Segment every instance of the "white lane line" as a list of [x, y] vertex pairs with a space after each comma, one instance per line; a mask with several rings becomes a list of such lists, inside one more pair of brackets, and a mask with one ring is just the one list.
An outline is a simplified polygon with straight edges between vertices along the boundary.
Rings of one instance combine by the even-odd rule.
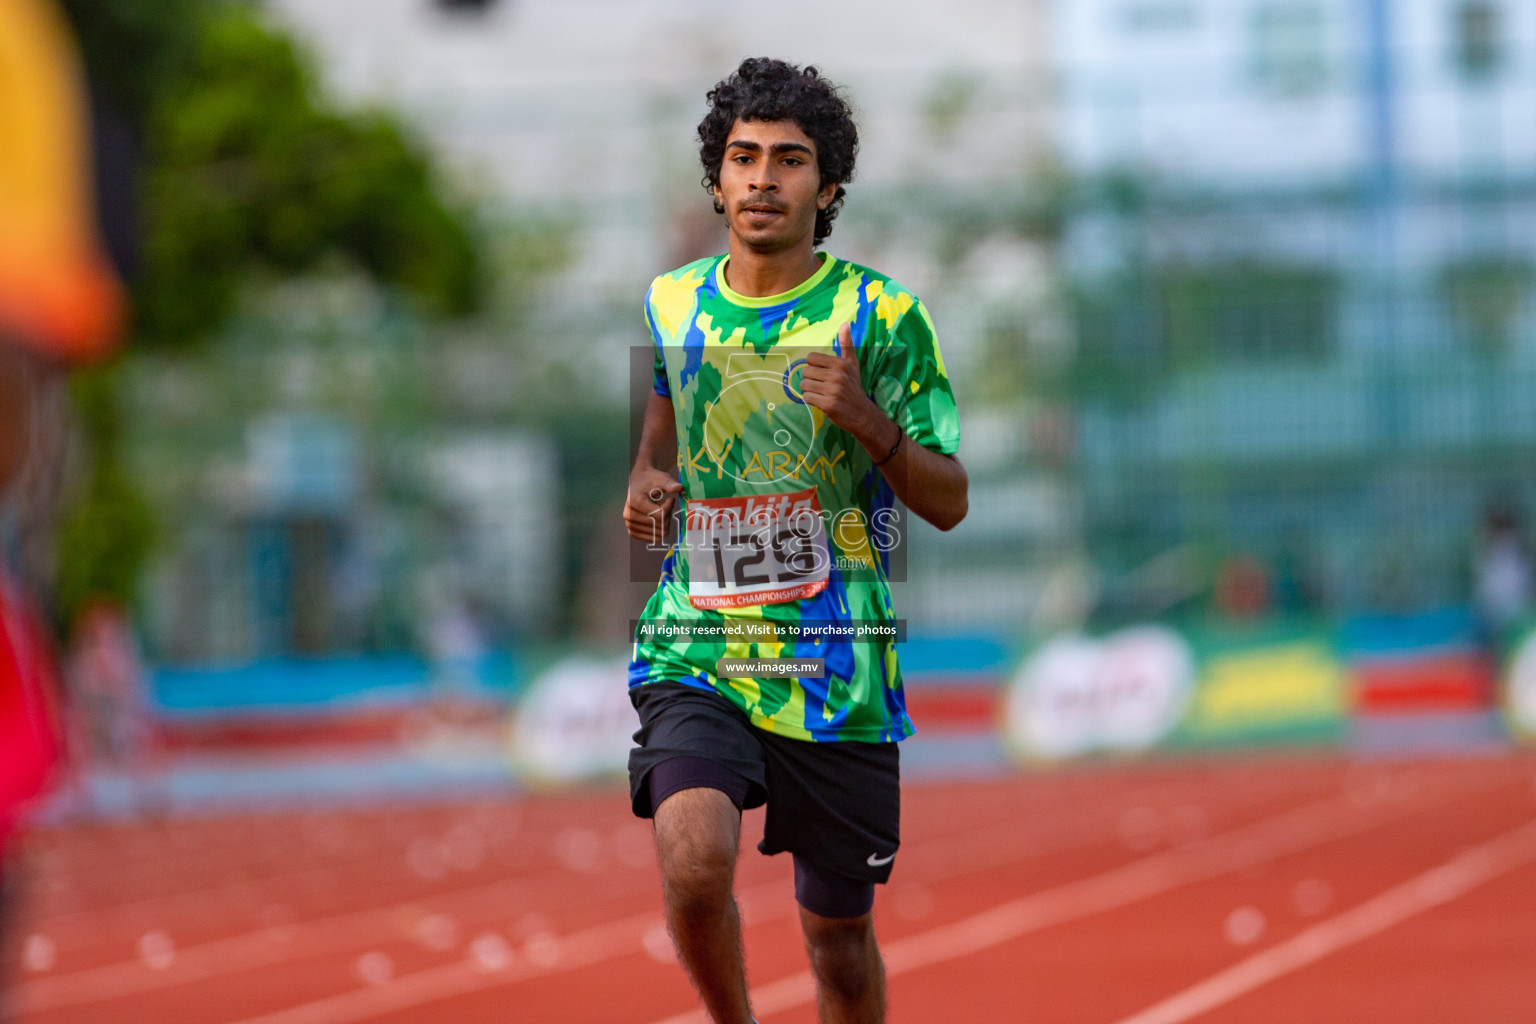
[[517, 877], [433, 892], [405, 900], [243, 933], [184, 947], [171, 970], [147, 973], [137, 958], [40, 978], [17, 986], [10, 998], [22, 1012], [35, 1013], [83, 1003], [98, 1002], [264, 967], [292, 960], [354, 949], [360, 937], [373, 938], [391, 931], [397, 916], [431, 908], [436, 910], [508, 905], [568, 876], [563, 872], [547, 872], [530, 877]]
[[[546, 953], [559, 952], [536, 965], [519, 958], [509, 969], [491, 975], [461, 961], [405, 975], [380, 988], [351, 991], [237, 1022], [241, 1024], [347, 1024], [469, 993], [501, 987], [530, 977], [587, 966], [605, 959], [642, 951], [644, 933], [662, 922], [659, 913], [634, 917], [557, 939]], [[1313, 818], [1325, 818], [1318, 839], [1303, 841], [1302, 846], [1326, 840], [1335, 832], [1349, 834], [1466, 792], [1466, 788], [1450, 788], [1418, 809], [1399, 803], [1363, 808], [1357, 799], [1346, 796], [1330, 797], [1188, 847], [1158, 854], [1103, 875], [1061, 887], [1063, 891], [1097, 883], [1113, 885], [1122, 873], [1146, 867], [1154, 871], [1171, 858], [1196, 860], [1208, 874], [1238, 868], [1289, 852], [1288, 844], [1267, 839], [1269, 830], [1301, 832], [1317, 828]], [[772, 881], [737, 894], [744, 922], [749, 926], [786, 915], [794, 908], [782, 883]], [[753, 997], [789, 1007], [814, 1000], [814, 987], [808, 971], [754, 991]], [[1060, 908], [1062, 921], [1098, 910], [1085, 901]], [[891, 952], [900, 958], [905, 944], [899, 943], [886, 956], [888, 975], [892, 970]], [[702, 1012], [682, 1019], [708, 1024]], [[923, 954], [919, 944], [907, 956]], [[1048, 898], [1056, 889], [1038, 895]]]
[[[543, 975], [575, 969], [643, 950], [646, 932], [666, 925], [660, 913], [653, 911], [606, 923], [545, 942], [537, 951], [512, 952], [504, 969], [491, 971], [471, 961], [458, 961], [406, 975], [381, 988], [356, 990], [246, 1020], [239, 1024], [321, 1024], [327, 1022], [358, 1020]], [[787, 915], [794, 905], [781, 879], [747, 888], [736, 895], [743, 921], [752, 924]]]
[[1448, 903], [1503, 874], [1536, 860], [1536, 820], [1468, 851], [1344, 913], [1319, 924], [1274, 947], [1257, 954], [1145, 1010], [1124, 1019], [1117, 1024], [1182, 1024], [1277, 978], [1307, 966], [1335, 952], [1380, 933], [1412, 917]]
[[[887, 974], [899, 973], [993, 945], [1033, 930], [1119, 906], [1201, 878], [1243, 868], [1329, 840], [1362, 831], [1466, 792], [1465, 788], [1449, 787], [1435, 799], [1364, 806], [1349, 796], [1332, 797], [1296, 808], [1190, 846], [1155, 854], [1103, 874], [1035, 894], [953, 924], [897, 942], [886, 951]], [[558, 958], [536, 965], [520, 957], [508, 970], [489, 974], [466, 963], [449, 964], [403, 977], [381, 988], [351, 991], [238, 1022], [242, 1024], [347, 1024], [473, 992], [495, 988], [551, 971], [572, 969], [641, 950], [644, 932], [661, 920], [659, 914], [628, 919], [557, 940]], [[753, 990], [754, 1003], [763, 1014], [814, 1001], [814, 985], [807, 971]], [[790, 906], [780, 885], [772, 882], [740, 894], [743, 916], [750, 924], [778, 916]], [[674, 1018], [669, 1023], [707, 1024], [701, 1011]], [[759, 910], [756, 900], [777, 892], [777, 904]]]
[[[1155, 854], [1104, 873], [1031, 894], [966, 918], [893, 942], [883, 949], [887, 978], [935, 964], [957, 959], [1043, 929], [1118, 908], [1200, 881], [1238, 871], [1372, 829], [1409, 813], [1404, 804], [1364, 809], [1352, 799], [1332, 797], [1186, 847]], [[750, 990], [753, 1011], [761, 1017], [811, 1003], [815, 997], [813, 978], [807, 970]], [[665, 1018], [656, 1024], [710, 1024], [702, 1008]], [[1422, 803], [1412, 810], [1429, 809]]]
[[[200, 924], [211, 900], [230, 892], [230, 885], [220, 884], [194, 891], [176, 890], [105, 906], [86, 907], [38, 916], [36, 927], [46, 929], [64, 955], [75, 950], [71, 935], [82, 934], [91, 940], [78, 948], [99, 948], [101, 934], [123, 920], [134, 935], [151, 921], [162, 927], [173, 927], [183, 923], [174, 916], [183, 905], [199, 915], [194, 924]], [[1212, 788], [1207, 777], [1199, 776], [1092, 791], [1087, 798], [1107, 805], [1114, 802], [1171, 803], [1200, 796], [1219, 801], [1231, 795], [1226, 788]], [[342, 871], [398, 862], [401, 852], [394, 851], [339, 865], [329, 862], [252, 878], [251, 885], [263, 890], [312, 878], [329, 878], [339, 866]], [[1053, 789], [1033, 789], [1009, 808], [1015, 817], [1028, 821], [1059, 820], [1061, 805], [1082, 810], [1083, 797]], [[41, 980], [61, 982], [61, 987], [74, 989], [72, 975], [98, 971], [115, 965], [103, 965], [56, 975]], [[1275, 795], [1274, 788], [1289, 795], [1289, 788], [1266, 778], [1264, 792], [1247, 792], [1254, 804]], [[986, 829], [958, 828], [932, 836], [931, 840], [980, 836]], [[280, 862], [295, 856], [313, 855], [313, 850], [297, 849], [268, 858]], [[222, 851], [202, 851], [197, 855], [204, 861], [222, 856]], [[245, 933], [249, 939], [263, 941], [264, 928]], [[914, 847], [904, 847], [905, 863], [910, 864]], [[436, 899], [439, 893], [425, 892], [418, 899]], [[580, 824], [561, 818], [555, 824]], [[540, 829], [528, 825], [527, 830], [535, 833]], [[1098, 807], [1098, 813], [1105, 813], [1108, 807]], [[546, 832], [555, 826], [541, 827]]]
[[[536, 889], [556, 876], [549, 874], [496, 881], [274, 928], [266, 928], [184, 947], [170, 971], [146, 972], [138, 958], [38, 978], [20, 985], [12, 1000], [29, 1013], [120, 998], [354, 948], [360, 934], [373, 938], [394, 914], [425, 906], [442, 907], [443, 901], [480, 906], [511, 902], [510, 885]], [[1087, 838], [1102, 838], [1105, 815], [1113, 815], [1109, 806], [1091, 806], [1063, 814], [1059, 809], [1029, 816], [1031, 824], [956, 829], [910, 845], [903, 851], [907, 864], [934, 849], [964, 853], [929, 881], [1005, 864]], [[775, 881], [744, 890], [737, 896], [745, 922], [751, 926], [793, 911], [782, 884]], [[653, 911], [577, 933], [564, 939], [582, 946], [591, 932], [634, 924], [642, 935], [662, 921]], [[1106, 804], [1157, 795], [1170, 799], [1183, 798], [1187, 785], [1175, 787], [1145, 787], [1126, 793], [1103, 794]], [[633, 952], [629, 945], [613, 945], [611, 956]], [[523, 976], [500, 975], [499, 982], [509, 983]], [[451, 964], [430, 970], [457, 971], [459, 965]], [[1058, 803], [1054, 798], [1027, 803]]]

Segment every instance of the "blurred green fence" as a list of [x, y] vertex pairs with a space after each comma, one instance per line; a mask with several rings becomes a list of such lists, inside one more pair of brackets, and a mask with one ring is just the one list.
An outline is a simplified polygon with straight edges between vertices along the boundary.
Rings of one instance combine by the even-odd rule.
[[[1536, 270], [1527, 241], [1508, 230], [1479, 232], [1479, 225], [1520, 223], [1532, 214], [1532, 189], [1510, 184], [1403, 194], [1386, 207], [1365, 191], [1207, 199], [1139, 194], [1132, 203], [1088, 202], [1071, 217], [1091, 262], [1110, 270], [1072, 274], [1077, 350], [1058, 390], [1074, 411], [1076, 437], [1071, 472], [1081, 492], [1084, 547], [1110, 580], [1106, 607], [1130, 614], [1159, 613], [1199, 593], [1225, 559], [1246, 555], [1267, 575], [1268, 601], [1298, 610], [1417, 607], [1466, 601], [1479, 530], [1494, 509], [1518, 519], [1536, 509]], [[1188, 572], [1156, 572], [1179, 552], [1187, 553]]]

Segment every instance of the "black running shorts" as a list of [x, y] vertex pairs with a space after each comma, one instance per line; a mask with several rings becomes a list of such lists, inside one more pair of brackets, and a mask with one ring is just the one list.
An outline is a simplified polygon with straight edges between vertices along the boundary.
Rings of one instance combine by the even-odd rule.
[[[731, 776], [719, 786], [741, 809], [767, 805], [764, 835], [757, 848], [764, 854], [793, 853], [798, 869], [820, 875], [830, 872], [857, 883], [883, 883], [889, 878], [899, 843], [900, 792], [898, 743], [816, 742], [782, 737], [753, 726], [742, 711], [714, 691], [678, 683], [658, 682], [631, 687], [630, 695], [641, 721], [629, 759], [632, 807], [637, 817], [652, 817], [654, 804], [649, 783], [655, 766], [672, 759], [700, 759], [728, 769]], [[708, 766], [690, 762], [702, 771], [687, 767], [662, 773], [671, 778], [709, 778]]]

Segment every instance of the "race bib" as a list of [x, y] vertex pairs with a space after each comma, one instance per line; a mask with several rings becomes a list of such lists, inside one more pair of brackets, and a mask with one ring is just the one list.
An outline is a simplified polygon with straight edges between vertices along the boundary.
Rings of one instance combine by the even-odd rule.
[[689, 596], [692, 606], [702, 609], [726, 609], [804, 599], [820, 593], [828, 585], [830, 558], [821, 511], [814, 487], [787, 494], [688, 500], [686, 511]]

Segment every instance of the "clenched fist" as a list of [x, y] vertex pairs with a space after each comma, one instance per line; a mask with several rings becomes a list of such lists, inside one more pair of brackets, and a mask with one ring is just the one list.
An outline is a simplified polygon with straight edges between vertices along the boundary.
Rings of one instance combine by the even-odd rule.
[[666, 535], [667, 521], [671, 515], [677, 496], [682, 491], [682, 484], [670, 475], [654, 468], [635, 469], [630, 476], [623, 518], [630, 537], [652, 544], [662, 544]]

